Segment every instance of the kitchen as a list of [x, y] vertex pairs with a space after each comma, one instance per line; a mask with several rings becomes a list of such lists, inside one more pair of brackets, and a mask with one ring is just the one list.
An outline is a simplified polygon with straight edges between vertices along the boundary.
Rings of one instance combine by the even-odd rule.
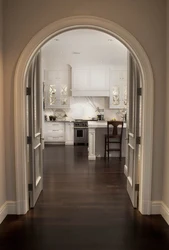
[[[124, 125], [122, 143], [122, 157], [125, 157], [125, 127], [127, 104], [127, 49], [118, 41], [107, 34], [98, 31], [82, 29], [69, 31], [59, 35], [48, 42], [41, 50], [42, 58], [41, 66], [43, 86], [43, 129], [45, 146], [53, 144], [56, 146], [59, 145], [71, 146], [75, 147], [80, 146], [88, 147], [88, 160], [94, 160], [98, 157], [104, 157], [104, 136], [107, 132], [107, 121], [113, 120], [124, 121]], [[118, 157], [120, 152], [111, 152], [109, 157]]]

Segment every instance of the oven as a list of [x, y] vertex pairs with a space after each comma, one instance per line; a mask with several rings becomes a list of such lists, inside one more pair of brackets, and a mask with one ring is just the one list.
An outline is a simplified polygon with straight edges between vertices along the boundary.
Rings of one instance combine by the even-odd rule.
[[88, 143], [88, 122], [86, 121], [81, 120], [79, 121], [75, 121], [74, 124], [74, 143], [75, 145], [80, 144], [82, 144], [87, 145]]

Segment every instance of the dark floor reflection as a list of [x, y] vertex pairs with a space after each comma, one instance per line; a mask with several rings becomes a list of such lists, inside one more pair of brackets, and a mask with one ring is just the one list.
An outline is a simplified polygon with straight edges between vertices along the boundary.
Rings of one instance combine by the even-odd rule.
[[15, 249], [29, 250], [40, 249], [51, 250], [55, 249], [64, 250], [70, 249], [81, 250], [135, 250], [150, 249], [155, 250], [163, 249], [161, 250], [169, 249], [169, 228], [160, 216], [143, 216], [136, 210], [132, 208], [126, 189], [126, 179], [123, 173], [124, 160], [120, 162], [119, 159], [113, 158], [108, 162], [101, 158], [95, 161], [88, 161], [87, 156], [87, 147], [81, 146], [47, 146], [45, 150], [44, 179], [44, 189], [37, 203], [35, 209], [31, 210], [24, 216], [8, 216], [4, 222], [0, 225], [0, 250]]

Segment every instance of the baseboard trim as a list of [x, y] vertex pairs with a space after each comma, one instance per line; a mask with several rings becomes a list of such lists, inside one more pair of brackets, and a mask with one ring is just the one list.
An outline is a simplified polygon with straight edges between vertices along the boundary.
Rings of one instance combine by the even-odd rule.
[[128, 176], [128, 168], [125, 164], [124, 166], [124, 173], [127, 178]]
[[4, 220], [8, 213], [7, 206], [7, 202], [5, 202], [0, 208], [0, 224], [1, 224], [3, 220]]
[[164, 219], [167, 223], [169, 226], [169, 209], [164, 202], [160, 201], [153, 201], [152, 203], [151, 210], [151, 214], [160, 214]]
[[9, 216], [11, 214], [17, 214], [17, 209], [16, 202], [14, 201], [8, 201], [7, 204], [8, 212]]
[[[169, 209], [164, 202], [160, 201], [153, 201], [151, 204], [151, 214], [154, 215], [161, 214], [164, 219], [167, 223], [169, 226]], [[16, 203], [15, 201], [6, 201], [0, 208], [0, 225], [7, 215], [13, 214], [17, 214], [17, 210]]]
[[96, 160], [96, 156], [94, 155], [89, 155], [88, 158], [88, 160]]
[[8, 215], [13, 214], [17, 214], [16, 206], [16, 202], [14, 201], [6, 201], [0, 208], [0, 225], [6, 217]]
[[65, 142], [65, 145], [68, 146], [72, 146], [73, 145], [74, 147], [74, 142]]
[[161, 214], [164, 219], [167, 223], [169, 226], [169, 209], [166, 205], [166, 204], [162, 202], [161, 207]]
[[151, 214], [154, 215], [161, 214], [161, 208], [162, 202], [160, 201], [153, 201], [151, 205]]

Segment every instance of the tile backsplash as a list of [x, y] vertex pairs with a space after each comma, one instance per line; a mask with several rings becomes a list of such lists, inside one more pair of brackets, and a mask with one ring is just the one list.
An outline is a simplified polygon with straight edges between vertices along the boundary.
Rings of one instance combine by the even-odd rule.
[[56, 116], [61, 118], [66, 112], [67, 118], [68, 119], [88, 119], [97, 118], [98, 113], [96, 109], [98, 108], [100, 109], [104, 109], [104, 116], [105, 120], [109, 120], [114, 118], [119, 120], [121, 117], [120, 113], [119, 115], [119, 110], [111, 109], [109, 109], [109, 99], [105, 97], [71, 97], [70, 102], [70, 108], [61, 110], [59, 109], [45, 109], [44, 114], [48, 116], [51, 115], [56, 115]]

